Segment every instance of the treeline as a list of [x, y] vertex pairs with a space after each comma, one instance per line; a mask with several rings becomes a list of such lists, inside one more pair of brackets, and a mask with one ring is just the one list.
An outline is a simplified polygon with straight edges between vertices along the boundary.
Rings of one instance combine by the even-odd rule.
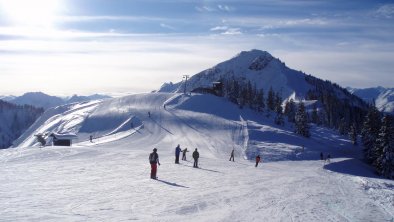
[[393, 116], [387, 115], [383, 115], [377, 110], [375, 106], [371, 106], [365, 119], [362, 130], [361, 135], [362, 142], [364, 147], [364, 156], [366, 161], [373, 166], [378, 174], [383, 176], [387, 178], [394, 179], [394, 120]]
[[307, 112], [303, 102], [297, 103], [291, 99], [286, 101], [283, 110], [282, 105], [283, 99], [279, 93], [274, 91], [271, 87], [265, 96], [263, 89], [257, 89], [256, 84], [240, 79], [231, 78], [221, 79], [222, 89], [219, 94], [227, 98], [241, 108], [247, 107], [258, 112], [268, 111], [268, 115], [273, 112], [276, 115], [274, 119], [275, 123], [279, 125], [284, 125], [284, 118], [294, 125], [295, 132], [300, 135], [310, 138], [310, 123], [327, 127], [337, 129], [340, 134], [348, 136], [355, 146], [361, 133], [362, 142], [366, 161], [374, 166], [377, 173], [388, 178], [394, 179], [394, 136], [393, 117], [388, 115], [383, 116], [376, 108], [373, 104], [368, 104], [356, 96], [353, 95], [343, 88], [336, 84], [316, 78], [306, 74], [305, 79], [313, 87], [306, 93], [306, 100], [316, 100], [313, 106]]
[[306, 97], [307, 100], [317, 100], [321, 102], [324, 109], [314, 121], [319, 124], [332, 128], [337, 128], [342, 135], [347, 134], [351, 128], [355, 128], [359, 132], [368, 109], [369, 105], [358, 97], [353, 95], [343, 88], [336, 84], [329, 81], [324, 81], [310, 75], [306, 75], [305, 80], [315, 88], [308, 90]]
[[303, 103], [301, 101], [297, 106], [293, 100], [287, 101], [285, 105], [285, 109], [282, 108], [283, 99], [279, 93], [274, 91], [271, 86], [266, 95], [264, 93], [264, 89], [257, 89], [256, 84], [253, 84], [249, 81], [243, 81], [233, 77], [219, 80], [222, 84], [222, 89], [218, 94], [228, 99], [232, 102], [236, 104], [241, 108], [247, 107], [258, 112], [269, 111], [268, 113], [273, 112], [275, 115], [274, 122], [279, 125], [284, 125], [286, 117], [288, 121], [294, 123], [296, 133], [306, 137], [310, 137], [309, 115], [308, 114]]
[[0, 148], [7, 148], [11, 146], [13, 141], [19, 137], [28, 127], [32, 125], [39, 116], [44, 112], [44, 108], [37, 108], [33, 106], [29, 105], [17, 105], [7, 102], [0, 100]]

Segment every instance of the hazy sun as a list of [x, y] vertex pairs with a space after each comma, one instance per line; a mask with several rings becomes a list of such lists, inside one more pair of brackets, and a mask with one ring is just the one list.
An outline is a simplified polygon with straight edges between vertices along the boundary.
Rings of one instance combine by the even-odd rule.
[[61, 0], [0, 0], [0, 6], [1, 12], [5, 14], [11, 22], [18, 24], [37, 26], [51, 26], [54, 22], [56, 15], [60, 9], [61, 5]]

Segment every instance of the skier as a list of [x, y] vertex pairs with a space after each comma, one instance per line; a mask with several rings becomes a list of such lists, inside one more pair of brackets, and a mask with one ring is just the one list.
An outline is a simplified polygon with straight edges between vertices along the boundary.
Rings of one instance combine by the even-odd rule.
[[157, 174], [157, 163], [160, 167], [159, 157], [157, 153], [157, 148], [154, 148], [152, 153], [149, 156], [149, 161], [151, 165], [151, 179], [157, 179], [156, 172]]
[[190, 152], [186, 150], [188, 149], [186, 147], [182, 152], [182, 156], [183, 154], [182, 159], [182, 160], [186, 161], [186, 152]]
[[197, 168], [198, 168], [198, 164], [199, 152], [197, 150], [197, 148], [196, 148], [192, 155], [194, 160], [194, 166], [192, 167]]
[[151, 114], [149, 110], [148, 114], [149, 118], [151, 118]]
[[93, 142], [92, 139], [93, 141], [93, 136], [91, 134], [90, 136], [90, 142], [93, 143]]
[[179, 143], [178, 145], [175, 149], [175, 164], [179, 164], [179, 157], [181, 150]]
[[255, 167], [257, 167], [259, 162], [261, 162], [261, 160], [260, 155], [257, 155], [256, 158], [256, 163]]
[[229, 161], [231, 161], [231, 159], [234, 163], [234, 148], [231, 153], [231, 155]]
[[321, 152], [320, 155], [320, 159], [323, 160], [324, 158], [323, 152]]

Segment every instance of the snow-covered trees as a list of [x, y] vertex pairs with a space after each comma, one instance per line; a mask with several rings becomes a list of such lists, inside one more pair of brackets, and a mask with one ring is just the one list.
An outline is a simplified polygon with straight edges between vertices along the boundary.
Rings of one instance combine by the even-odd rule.
[[394, 179], [394, 134], [393, 117], [389, 116], [385, 116], [382, 120], [382, 125], [379, 131], [378, 137], [374, 147], [374, 151], [376, 158], [373, 163], [376, 170], [379, 174], [391, 179]]
[[354, 124], [352, 125], [351, 126], [349, 132], [349, 137], [353, 144], [353, 145], [357, 145], [357, 130], [355, 124]]
[[284, 112], [285, 116], [287, 116], [288, 121], [291, 122], [295, 122], [295, 119], [296, 107], [293, 99], [288, 100], [290, 101], [286, 101], [285, 105], [285, 109]]
[[16, 139], [44, 112], [43, 108], [36, 108], [32, 106], [28, 105], [17, 105], [7, 102], [0, 100], [0, 148], [6, 148], [12, 145], [12, 142]]
[[295, 131], [296, 133], [305, 137], [310, 137], [309, 125], [307, 119], [307, 115], [305, 109], [304, 103], [302, 102], [301, 102], [298, 107], [298, 109], [295, 115]]
[[275, 93], [272, 88], [271, 86], [269, 92], [268, 90], [267, 102], [267, 106], [270, 110], [274, 111], [275, 109]]
[[376, 158], [376, 155], [374, 151], [375, 143], [379, 133], [380, 125], [380, 114], [376, 107], [375, 106], [371, 106], [365, 119], [362, 130], [361, 134], [362, 142], [364, 146], [364, 156], [367, 162], [369, 163], [373, 163]]

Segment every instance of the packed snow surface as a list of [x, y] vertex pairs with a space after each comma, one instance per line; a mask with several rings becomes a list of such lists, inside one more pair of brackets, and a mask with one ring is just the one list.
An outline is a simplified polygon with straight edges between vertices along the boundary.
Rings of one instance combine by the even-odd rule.
[[[372, 169], [359, 160], [361, 148], [352, 146], [347, 139], [326, 128], [312, 126], [312, 138], [306, 139], [295, 135], [290, 124], [280, 127], [273, 124], [273, 116], [266, 113], [256, 113], [247, 109], [241, 109], [222, 98], [206, 95], [188, 95], [164, 93], [134, 95], [97, 102], [89, 102], [59, 107], [48, 111], [18, 141], [19, 147], [0, 151], [0, 221], [227, 221], [394, 221], [394, 182], [374, 176]], [[52, 132], [77, 134], [78, 138], [71, 147], [40, 146], [34, 139], [36, 134], [47, 134]], [[158, 180], [150, 179], [149, 153], [157, 146], [161, 165], [158, 169]], [[188, 147], [187, 160], [174, 165], [175, 148], [179, 143], [182, 149]], [[196, 147], [200, 153], [199, 168], [193, 168], [191, 154]], [[331, 155], [331, 161], [326, 163], [320, 159], [320, 152]], [[263, 161], [255, 168], [253, 158], [259, 153]], [[229, 162], [230, 152], [235, 148], [235, 162]], [[89, 141], [89, 135], [94, 135], [93, 142]]]

